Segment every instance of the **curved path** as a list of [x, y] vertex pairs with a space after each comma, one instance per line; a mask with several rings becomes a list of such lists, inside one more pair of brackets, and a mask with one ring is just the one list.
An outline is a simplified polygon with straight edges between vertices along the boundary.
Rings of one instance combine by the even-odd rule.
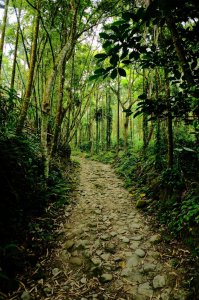
[[135, 207], [131, 196], [122, 186], [122, 182], [114, 173], [110, 166], [80, 158], [81, 167], [80, 176], [80, 185], [77, 192], [77, 205], [68, 207], [66, 213], [69, 217], [67, 223], [60, 229], [65, 236], [61, 241], [54, 253], [53, 263], [50, 267], [51, 279], [43, 288], [44, 295], [39, 299], [71, 300], [75, 299], [82, 300], [113, 299], [122, 300], [126, 299], [141, 300], [155, 299], [170, 300], [186, 300], [186, 292], [180, 285], [183, 280], [183, 270], [173, 269], [170, 261], [162, 260], [161, 255], [156, 248], [161, 239], [160, 235], [152, 231], [145, 218]]

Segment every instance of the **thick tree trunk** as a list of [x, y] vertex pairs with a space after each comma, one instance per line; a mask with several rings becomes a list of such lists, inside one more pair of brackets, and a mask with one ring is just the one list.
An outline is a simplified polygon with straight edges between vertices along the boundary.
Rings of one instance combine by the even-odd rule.
[[5, 34], [6, 28], [7, 18], [8, 10], [9, 0], [6, 0], [5, 3], [4, 13], [2, 25], [2, 32], [0, 42], [0, 84], [3, 82], [1, 82], [2, 80], [1, 75], [2, 71], [2, 67], [3, 51], [4, 46]]
[[57, 104], [57, 108], [55, 120], [53, 136], [51, 144], [51, 148], [50, 157], [54, 156], [53, 155], [56, 151], [58, 142], [59, 134], [61, 130], [62, 115], [63, 105], [63, 96], [65, 77], [66, 61], [65, 58], [62, 66], [61, 69], [60, 79], [59, 94]]

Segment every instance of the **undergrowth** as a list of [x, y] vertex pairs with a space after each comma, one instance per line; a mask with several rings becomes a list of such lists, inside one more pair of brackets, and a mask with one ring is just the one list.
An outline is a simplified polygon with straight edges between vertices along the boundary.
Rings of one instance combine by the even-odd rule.
[[65, 163], [64, 159], [57, 158], [53, 160], [48, 184], [46, 184], [43, 175], [43, 167], [41, 157], [39, 150], [39, 143], [36, 136], [31, 134], [18, 136], [10, 132], [11, 133], [2, 134], [0, 140], [0, 175], [1, 189], [0, 212], [0, 291], [7, 293], [17, 288], [19, 283], [16, 278], [18, 273], [25, 272], [32, 266], [36, 264], [38, 259], [51, 245], [55, 239], [54, 232], [56, 225], [55, 220], [63, 207], [69, 203], [70, 199], [70, 194], [73, 188], [73, 184], [71, 176], [75, 167], [73, 163]]

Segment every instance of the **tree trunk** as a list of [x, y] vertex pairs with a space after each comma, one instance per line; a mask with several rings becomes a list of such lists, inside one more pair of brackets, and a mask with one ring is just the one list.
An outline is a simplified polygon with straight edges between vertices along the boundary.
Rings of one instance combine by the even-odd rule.
[[177, 56], [178, 56], [179, 61], [181, 66], [184, 73], [185, 78], [187, 82], [190, 86], [194, 86], [195, 84], [192, 73], [187, 60], [185, 51], [182, 44], [182, 41], [179, 34], [172, 16], [171, 15], [165, 18], [169, 29], [171, 33]]
[[14, 87], [15, 80], [16, 68], [17, 55], [18, 49], [18, 45], [20, 29], [20, 25], [21, 9], [21, 5], [20, 3], [19, 13], [18, 17], [19, 21], [17, 24], [16, 37], [15, 43], [14, 54], [12, 70], [11, 81], [10, 87], [13, 91]]
[[62, 64], [60, 77], [59, 94], [57, 103], [57, 107], [55, 120], [53, 136], [51, 144], [51, 149], [50, 156], [51, 158], [56, 151], [57, 149], [57, 147], [59, 135], [61, 128], [62, 117], [63, 103], [63, 96], [65, 77], [66, 63], [66, 59], [64, 59], [63, 66]]
[[70, 38], [66, 42], [59, 55], [49, 77], [48, 78], [44, 91], [43, 99], [42, 104], [42, 111], [41, 134], [41, 145], [42, 153], [44, 168], [44, 175], [46, 179], [48, 179], [49, 173], [49, 162], [50, 162], [48, 150], [48, 141], [47, 143], [48, 135], [48, 122], [50, 115], [50, 107], [51, 91], [56, 78], [57, 74], [61, 69], [64, 62], [69, 60], [73, 53], [74, 48], [76, 43], [76, 34], [77, 16], [79, 1], [78, 4], [75, 10], [71, 27], [71, 34]]
[[9, 0], [6, 0], [5, 3], [4, 13], [2, 27], [2, 32], [0, 42], [0, 84], [3, 82], [1, 82], [2, 80], [1, 75], [2, 71], [2, 67], [3, 51], [4, 46], [5, 34], [6, 28], [7, 18], [8, 10]]
[[23, 100], [20, 114], [16, 130], [16, 133], [19, 134], [21, 133], [24, 127], [25, 122], [27, 115], [32, 89], [33, 83], [34, 73], [36, 62], [37, 41], [38, 39], [39, 31], [40, 15], [39, 10], [40, 4], [40, 0], [38, 0], [37, 5], [38, 10], [37, 13], [35, 21], [33, 38], [31, 51], [30, 64], [29, 72], [28, 77], [28, 82], [26, 87], [25, 94]]
[[118, 78], [117, 93], [117, 142], [116, 153], [117, 157], [119, 155], [120, 145], [120, 78], [118, 74]]
[[170, 97], [170, 88], [169, 84], [168, 73], [166, 69], [165, 71], [165, 88], [167, 101], [168, 111], [167, 123], [168, 129], [168, 167], [171, 168], [173, 167], [173, 150], [174, 146], [173, 145], [173, 133], [172, 116], [171, 108]]

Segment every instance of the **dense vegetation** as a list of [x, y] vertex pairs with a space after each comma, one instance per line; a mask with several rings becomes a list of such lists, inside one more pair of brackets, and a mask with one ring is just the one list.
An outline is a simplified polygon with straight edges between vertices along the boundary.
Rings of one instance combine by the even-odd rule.
[[62, 164], [70, 159], [71, 150], [86, 152], [89, 157], [113, 163], [118, 173], [124, 177], [126, 186], [143, 207], [150, 213], [156, 214], [160, 222], [166, 225], [177, 237], [181, 237], [192, 246], [194, 255], [198, 255], [199, 195], [199, 59], [199, 6], [196, 0], [174, 0], [133, 1], [107, 0], [98, 1], [80, 0], [75, 1], [25, 0], [5, 0], [1, 5], [0, 76], [0, 154], [0, 177], [2, 185], [0, 208], [0, 276], [3, 280], [3, 288], [9, 289], [4, 282], [15, 277], [5, 265], [8, 260], [17, 267], [18, 262], [10, 260], [18, 252], [23, 254], [24, 240], [29, 241], [28, 231], [40, 232], [36, 219], [43, 215], [50, 203], [65, 202], [60, 195], [67, 197], [71, 185], [64, 185], [68, 177], [62, 177], [63, 171]]

